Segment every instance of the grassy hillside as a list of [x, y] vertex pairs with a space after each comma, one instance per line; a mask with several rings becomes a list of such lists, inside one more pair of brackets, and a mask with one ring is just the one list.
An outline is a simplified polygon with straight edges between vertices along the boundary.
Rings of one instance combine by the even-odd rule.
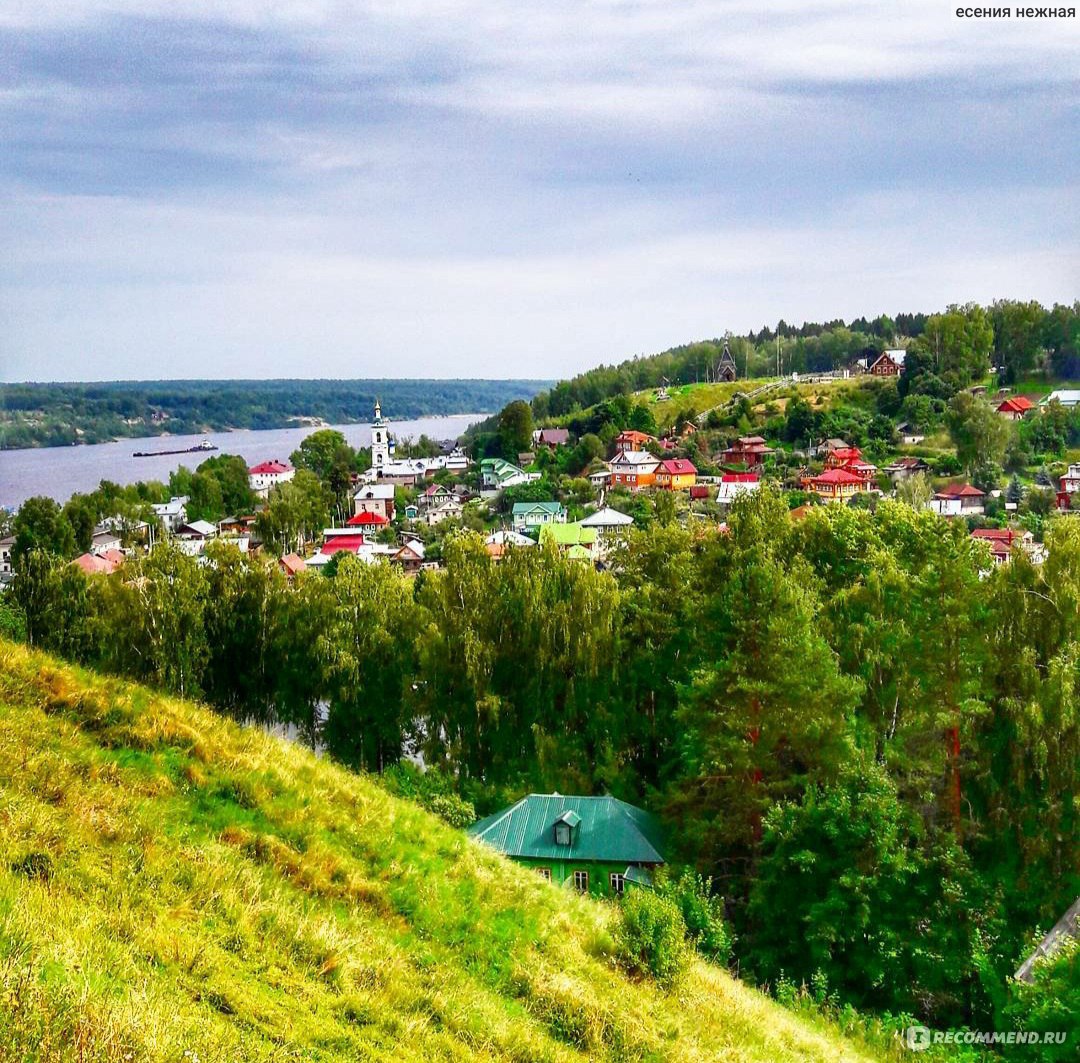
[[714, 968], [699, 963], [671, 994], [625, 979], [611, 964], [610, 907], [556, 890], [363, 777], [345, 772], [300, 748], [229, 723], [202, 708], [78, 670], [6, 642], [0, 643], [0, 1059], [137, 1061], [358, 1060], [855, 1060], [872, 1058], [825, 1027], [809, 1024]]

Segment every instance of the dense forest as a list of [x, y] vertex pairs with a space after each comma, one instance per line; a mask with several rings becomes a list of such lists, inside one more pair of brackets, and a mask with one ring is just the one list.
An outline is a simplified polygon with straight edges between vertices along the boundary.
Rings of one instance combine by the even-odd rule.
[[370, 379], [366, 380], [275, 380], [122, 381], [95, 383], [0, 383], [0, 450], [39, 446], [58, 446], [167, 433], [178, 435], [230, 429], [268, 429], [294, 426], [305, 419], [336, 423], [369, 422], [376, 397], [381, 400], [385, 416], [400, 420], [431, 416], [497, 410], [514, 399], [529, 399], [549, 382], [544, 381], [459, 379], [449, 380]]
[[290, 721], [347, 765], [379, 772], [415, 748], [448, 789], [484, 813], [529, 790], [612, 793], [647, 805], [666, 818], [679, 859], [713, 882], [735, 931], [734, 958], [744, 976], [769, 983], [816, 981], [833, 999], [876, 1013], [913, 1014], [935, 1026], [1004, 1024], [1017, 1002], [1006, 985], [1038, 927], [1048, 928], [1080, 891], [1077, 794], [1080, 769], [1080, 523], [1056, 521], [1047, 533], [1048, 558], [1039, 568], [1020, 557], [995, 569], [964, 526], [886, 499], [875, 510], [822, 506], [793, 522], [782, 494], [768, 490], [734, 505], [725, 531], [662, 520], [631, 534], [609, 571], [596, 571], [545, 549], [515, 551], [495, 565], [479, 537], [465, 532], [446, 544], [443, 569], [411, 579], [387, 567], [343, 559], [330, 574], [287, 582], [276, 567], [214, 543], [207, 567], [167, 546], [128, 563], [123, 579], [88, 577], [36, 547], [23, 556], [11, 596], [28, 641], [95, 667], [205, 700], [241, 720]]

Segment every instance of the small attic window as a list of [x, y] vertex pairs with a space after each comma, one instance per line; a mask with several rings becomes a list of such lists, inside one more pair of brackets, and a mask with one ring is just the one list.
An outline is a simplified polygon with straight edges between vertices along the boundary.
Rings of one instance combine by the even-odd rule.
[[574, 831], [580, 822], [580, 817], [573, 810], [566, 810], [554, 823], [554, 841], [557, 846], [571, 846], [573, 839]]

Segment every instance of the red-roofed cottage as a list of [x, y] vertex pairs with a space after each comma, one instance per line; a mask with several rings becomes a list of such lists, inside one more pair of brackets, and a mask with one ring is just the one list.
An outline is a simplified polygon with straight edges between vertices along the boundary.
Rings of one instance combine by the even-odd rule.
[[249, 482], [252, 490], [259, 496], [265, 498], [273, 487], [291, 480], [295, 475], [295, 470], [288, 463], [276, 460], [262, 462], [249, 468]]
[[983, 514], [985, 493], [969, 484], [951, 484], [935, 494], [929, 504], [929, 508], [940, 515], [948, 517]]
[[697, 469], [689, 459], [667, 459], [660, 462], [655, 475], [655, 483], [660, 488], [668, 490], [679, 490], [691, 488], [696, 483]]
[[823, 500], [829, 502], [846, 502], [856, 495], [869, 489], [866, 479], [860, 475], [843, 468], [833, 468], [825, 471], [820, 476], [808, 478], [805, 482], [807, 486]]
[[1021, 420], [1035, 406], [1030, 400], [1023, 396], [1016, 396], [1005, 399], [996, 409], [999, 414], [1011, 420]]

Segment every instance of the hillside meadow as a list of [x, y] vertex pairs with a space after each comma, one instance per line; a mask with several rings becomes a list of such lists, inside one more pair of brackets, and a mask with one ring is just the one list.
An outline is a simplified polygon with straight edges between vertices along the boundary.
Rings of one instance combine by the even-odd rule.
[[206, 709], [71, 667], [13, 644], [0, 641], [0, 1013], [0, 1059], [32, 1061], [481, 1060], [855, 1061], [882, 1058], [867, 1046], [848, 1043], [826, 1022], [787, 1011], [717, 968], [698, 962], [671, 992], [625, 978], [611, 960], [613, 908], [550, 887], [406, 801], [300, 747], [224, 720]]

